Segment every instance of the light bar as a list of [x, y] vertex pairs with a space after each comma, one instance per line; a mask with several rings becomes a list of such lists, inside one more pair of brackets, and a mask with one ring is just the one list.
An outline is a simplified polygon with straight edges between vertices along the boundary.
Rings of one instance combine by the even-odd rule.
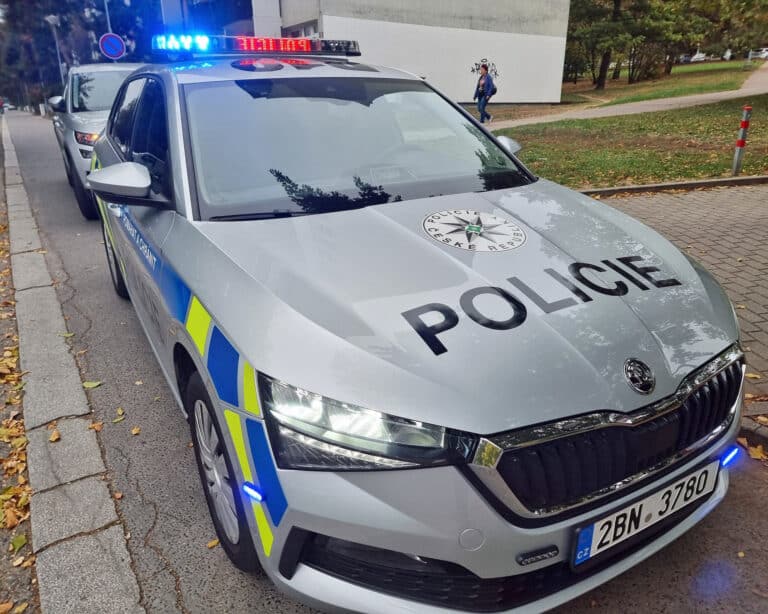
[[171, 54], [205, 54], [209, 55], [266, 54], [302, 54], [360, 56], [358, 41], [297, 38], [276, 38], [245, 36], [210, 36], [203, 34], [179, 34], [171, 33], [153, 36], [152, 41], [153, 51]]
[[740, 451], [739, 446], [733, 446], [726, 454], [721, 461], [721, 466], [725, 467], [731, 463], [738, 455]]

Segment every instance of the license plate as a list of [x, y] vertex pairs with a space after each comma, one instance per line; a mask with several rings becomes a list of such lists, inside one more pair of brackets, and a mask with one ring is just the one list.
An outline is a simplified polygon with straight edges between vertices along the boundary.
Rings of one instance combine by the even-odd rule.
[[716, 485], [720, 461], [717, 460], [641, 500], [597, 521], [579, 531], [573, 562], [576, 566], [580, 565], [646, 529], [713, 491]]

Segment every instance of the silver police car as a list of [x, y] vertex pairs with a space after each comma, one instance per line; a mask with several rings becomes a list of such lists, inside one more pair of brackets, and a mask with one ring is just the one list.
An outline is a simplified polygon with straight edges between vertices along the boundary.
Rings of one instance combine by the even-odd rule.
[[115, 96], [123, 81], [139, 64], [93, 64], [74, 67], [69, 71], [63, 95], [50, 98], [48, 102], [54, 112], [53, 124], [56, 137], [60, 147], [68, 180], [73, 189], [79, 209], [86, 219], [98, 219], [98, 210], [89, 192], [85, 189], [86, 173], [90, 169], [92, 148], [93, 144], [104, 127]]
[[155, 45], [183, 57], [186, 50], [203, 52], [176, 63], [146, 66], [131, 75], [118, 94], [104, 134], [96, 143], [90, 186], [98, 196], [110, 274], [117, 294], [131, 299], [177, 402], [189, 420], [205, 495], [222, 547], [241, 570], [261, 567], [280, 589], [321, 610], [353, 612], [497, 612], [546, 610], [600, 585], [662, 548], [706, 516], [725, 497], [741, 408], [744, 363], [733, 307], [713, 276], [654, 231], [610, 207], [533, 175], [514, 155], [512, 141], [496, 138], [422, 79], [404, 72], [350, 61], [355, 43], [314, 40], [164, 36]]

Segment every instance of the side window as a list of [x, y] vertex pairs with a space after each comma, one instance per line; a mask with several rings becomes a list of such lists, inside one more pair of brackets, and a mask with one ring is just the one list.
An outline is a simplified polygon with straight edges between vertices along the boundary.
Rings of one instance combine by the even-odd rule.
[[137, 110], [131, 146], [131, 160], [147, 167], [150, 173], [152, 180], [151, 190], [170, 199], [171, 193], [169, 144], [168, 134], [166, 107], [162, 85], [157, 81], [150, 78], [144, 88]]
[[147, 79], [140, 78], [129, 82], [122, 90], [120, 96], [120, 101], [113, 116], [109, 132], [110, 136], [125, 157], [127, 156], [131, 146], [130, 142], [134, 124], [133, 118], [142, 91]]

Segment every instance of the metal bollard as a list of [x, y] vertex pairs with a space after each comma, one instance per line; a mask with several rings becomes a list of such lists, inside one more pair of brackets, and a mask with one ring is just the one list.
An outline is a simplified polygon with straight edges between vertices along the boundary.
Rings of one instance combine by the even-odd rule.
[[743, 116], [741, 122], [733, 160], [732, 175], [737, 176], [741, 171], [744, 152], [751, 115], [752, 111], [752, 107], [747, 105], [743, 107]]

